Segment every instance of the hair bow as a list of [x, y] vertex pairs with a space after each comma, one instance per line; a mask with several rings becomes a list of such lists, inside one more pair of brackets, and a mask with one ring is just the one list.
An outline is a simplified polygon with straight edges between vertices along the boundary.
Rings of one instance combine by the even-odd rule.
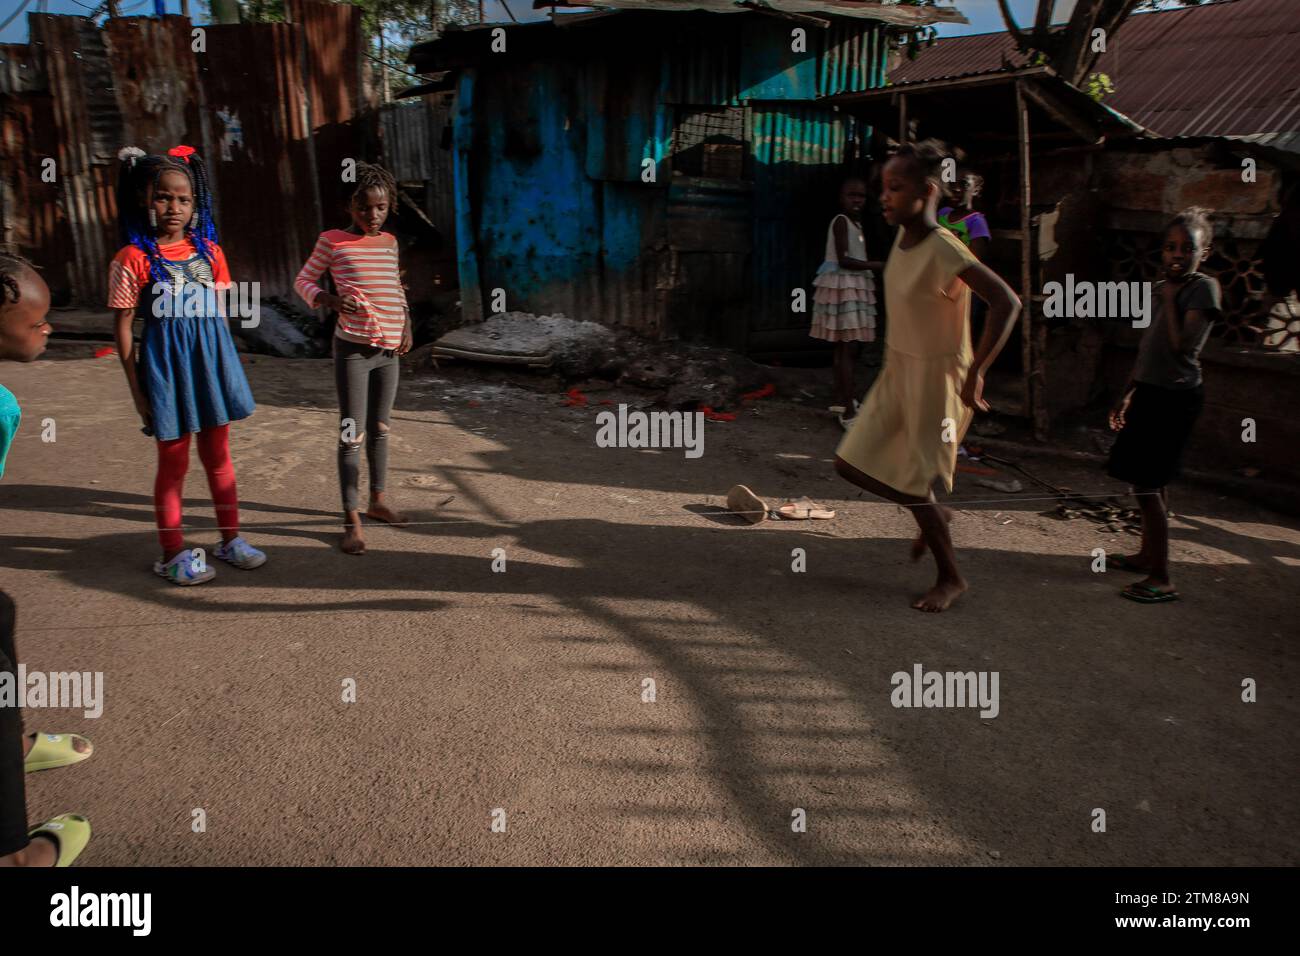
[[188, 165], [190, 156], [197, 152], [193, 147], [186, 145], [177, 145], [168, 150], [168, 155], [173, 157], [183, 159]]

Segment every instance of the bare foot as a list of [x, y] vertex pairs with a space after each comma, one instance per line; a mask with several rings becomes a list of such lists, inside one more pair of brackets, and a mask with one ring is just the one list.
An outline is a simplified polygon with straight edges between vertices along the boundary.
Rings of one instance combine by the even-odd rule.
[[[911, 551], [911, 560], [914, 562], [918, 561], [924, 555], [928, 548], [926, 543], [922, 534], [918, 533], [912, 544]], [[952, 509], [946, 506], [939, 505], [940, 511], [946, 523], [950, 524], [954, 513]]]
[[46, 835], [31, 839], [27, 847], [22, 850], [0, 857], [0, 867], [52, 867], [56, 864], [58, 857], [58, 851], [56, 843]]
[[367, 517], [389, 524], [396, 527], [401, 527], [407, 525], [407, 518], [402, 514], [393, 510], [384, 501], [376, 501], [371, 503], [366, 513]]
[[1149, 575], [1140, 581], [1135, 582], [1133, 586], [1145, 588], [1161, 593], [1171, 593], [1176, 590], [1168, 578], [1158, 578], [1154, 575]]
[[365, 553], [365, 543], [361, 525], [359, 519], [345, 525], [345, 532], [340, 547], [345, 554], [359, 555]]
[[969, 587], [963, 578], [954, 580], [939, 580], [932, 589], [911, 604], [914, 609], [929, 612], [943, 612]]

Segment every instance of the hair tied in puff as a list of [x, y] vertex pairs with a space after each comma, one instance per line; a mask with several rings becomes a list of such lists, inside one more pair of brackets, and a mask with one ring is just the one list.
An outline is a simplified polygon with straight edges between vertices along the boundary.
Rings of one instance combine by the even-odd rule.
[[168, 150], [168, 155], [176, 158], [183, 159], [188, 165], [190, 156], [196, 152], [193, 147], [186, 145], [177, 145]]
[[117, 154], [119, 161], [127, 164], [133, 168], [139, 158], [146, 156], [145, 151], [136, 146], [128, 146], [121, 149]]

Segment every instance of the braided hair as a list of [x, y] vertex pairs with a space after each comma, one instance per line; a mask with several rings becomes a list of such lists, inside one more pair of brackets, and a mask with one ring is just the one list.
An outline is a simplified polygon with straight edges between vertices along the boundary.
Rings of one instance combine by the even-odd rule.
[[350, 198], [353, 202], [360, 197], [364, 197], [365, 192], [370, 189], [382, 190], [387, 198], [390, 214], [397, 215], [397, 185], [394, 176], [385, 167], [360, 161], [356, 165], [356, 186]]
[[17, 304], [21, 296], [19, 281], [24, 271], [29, 270], [35, 271], [35, 265], [22, 256], [4, 252], [0, 252], [0, 309], [7, 305]]
[[914, 143], [907, 143], [901, 146], [894, 152], [893, 157], [905, 160], [911, 164], [917, 176], [924, 181], [932, 181], [938, 185], [941, 197], [948, 197], [948, 188], [942, 177], [943, 164], [946, 159], [953, 158], [953, 154], [942, 141], [933, 138]]
[[136, 147], [126, 147], [118, 153], [120, 166], [116, 192], [120, 241], [124, 245], [133, 245], [146, 254], [150, 263], [150, 273], [156, 282], [170, 283], [170, 278], [165, 269], [149, 217], [149, 202], [162, 174], [170, 171], [181, 172], [188, 178], [195, 197], [195, 215], [185, 227], [185, 233], [205, 261], [214, 266], [212, 245], [217, 242], [217, 231], [213, 220], [210, 182], [204, 162], [192, 147], [180, 145], [172, 148], [167, 155], [151, 155]]

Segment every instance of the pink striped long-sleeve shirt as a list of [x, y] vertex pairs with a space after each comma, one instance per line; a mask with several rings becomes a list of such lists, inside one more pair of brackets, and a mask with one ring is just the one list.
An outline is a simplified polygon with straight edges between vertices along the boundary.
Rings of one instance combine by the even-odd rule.
[[343, 339], [385, 349], [399, 348], [408, 315], [408, 304], [400, 281], [397, 239], [388, 232], [373, 236], [358, 235], [342, 230], [329, 230], [320, 235], [312, 254], [295, 279], [295, 289], [310, 307], [315, 308], [317, 298], [323, 291], [318, 282], [327, 269], [333, 277], [337, 296], [353, 295], [360, 304], [357, 313], [339, 312], [336, 335]]

